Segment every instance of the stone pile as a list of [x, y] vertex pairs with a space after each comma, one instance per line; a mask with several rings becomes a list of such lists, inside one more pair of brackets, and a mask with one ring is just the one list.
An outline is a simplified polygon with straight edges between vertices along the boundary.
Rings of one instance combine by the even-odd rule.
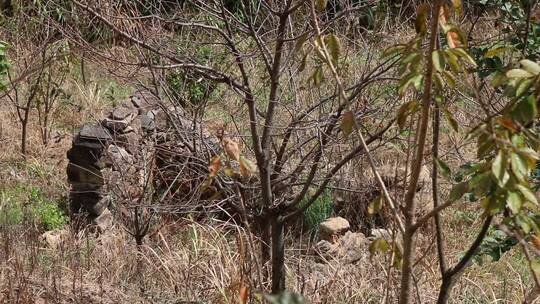
[[99, 123], [87, 123], [83, 125], [79, 132], [74, 138], [71, 149], [66, 153], [69, 160], [67, 168], [67, 175], [70, 186], [69, 201], [72, 215], [84, 215], [84, 219], [104, 227], [111, 222], [111, 215], [108, 208], [112, 200], [111, 194], [114, 186], [110, 181], [117, 182], [124, 177], [137, 174], [136, 158], [140, 157], [140, 153], [145, 150], [140, 147], [145, 137], [150, 136], [156, 122], [146, 114], [152, 104], [157, 105], [156, 99], [149, 94], [137, 93], [127, 100], [109, 111], [109, 115]]
[[171, 106], [166, 108], [159, 98], [147, 91], [139, 91], [132, 95], [129, 99], [110, 109], [107, 116], [99, 122], [84, 124], [74, 137], [71, 149], [67, 153], [68, 160], [67, 175], [70, 186], [69, 203], [73, 217], [82, 218], [85, 224], [95, 224], [102, 230], [107, 228], [112, 222], [111, 208], [115, 202], [134, 203], [148, 193], [143, 189], [150, 184], [157, 191], [167, 191], [171, 197], [181, 197], [178, 201], [193, 202], [199, 201], [188, 197], [195, 196], [199, 199], [205, 195], [211, 196], [215, 193], [201, 193], [200, 186], [206, 178], [208, 160], [216, 154], [219, 149], [219, 142], [217, 138], [209, 134], [201, 126], [186, 118], [183, 109]]
[[366, 257], [369, 253], [367, 249], [369, 246], [369, 241], [362, 233], [349, 231], [350, 225], [348, 221], [341, 217], [333, 217], [322, 222], [319, 226], [319, 237], [320, 241], [315, 245], [315, 249], [322, 261], [338, 261], [341, 263], [347, 264], [354, 263]]

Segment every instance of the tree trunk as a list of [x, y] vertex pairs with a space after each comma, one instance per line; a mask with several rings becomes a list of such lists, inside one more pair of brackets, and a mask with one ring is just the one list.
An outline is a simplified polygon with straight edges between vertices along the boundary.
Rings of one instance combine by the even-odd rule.
[[[260, 225], [261, 223], [261, 245], [260, 243], [261, 249], [261, 263], [263, 268], [266, 269], [267, 266], [270, 261], [271, 253], [270, 254], [271, 234], [271, 225], [270, 221], [266, 218], [261, 218]], [[267, 277], [267, 271], [265, 271], [265, 277]]]
[[[26, 149], [27, 133], [27, 126], [28, 120], [26, 117], [24, 121], [22, 121], [21, 136], [21, 152], [24, 158], [26, 158], [26, 153], [27, 153]], [[26, 114], [25, 116], [27, 116]]]
[[281, 222], [279, 217], [275, 217], [272, 222], [272, 294], [277, 294], [282, 293], [285, 289], [285, 270], [284, 259], [285, 255], [284, 236], [284, 224]]
[[453, 280], [452, 276], [444, 275], [442, 279], [442, 281], [438, 298], [437, 303], [438, 304], [443, 304], [447, 303], [449, 296], [455, 280]]

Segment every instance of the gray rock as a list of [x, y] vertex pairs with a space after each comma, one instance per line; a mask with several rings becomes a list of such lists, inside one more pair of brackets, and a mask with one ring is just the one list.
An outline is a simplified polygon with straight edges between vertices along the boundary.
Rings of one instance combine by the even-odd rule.
[[111, 118], [114, 120], [122, 120], [128, 117], [129, 116], [135, 115], [139, 112], [138, 111], [133, 105], [129, 104], [121, 104], [114, 109], [111, 114]]
[[124, 130], [128, 127], [135, 117], [136, 114], [133, 114], [129, 115], [123, 119], [119, 120], [109, 119], [111, 118], [105, 118], [102, 122], [102, 124], [114, 133], [122, 133], [126, 131]]
[[86, 196], [86, 200], [83, 200], [82, 205], [82, 210], [83, 212], [87, 212], [91, 217], [97, 217], [101, 215], [108, 207], [110, 204], [110, 198], [106, 195], [97, 200], [96, 202], [95, 198]]
[[367, 257], [368, 253], [369, 241], [362, 233], [355, 233], [348, 231], [335, 242], [324, 240], [319, 241], [315, 246], [315, 250], [324, 261], [336, 261], [340, 263], [347, 264], [354, 263]]
[[41, 238], [44, 242], [48, 248], [55, 250], [62, 246], [62, 244], [66, 242], [70, 235], [70, 232], [66, 229], [59, 229], [55, 230], [47, 231], [46, 232], [42, 234]]
[[[168, 118], [166, 113], [160, 109], [159, 110], [155, 110], [151, 111], [153, 117], [155, 127], [159, 130], [166, 130], [168, 123]], [[152, 119], [152, 116], [150, 116], [151, 117]]]
[[149, 115], [143, 114], [138, 116], [137, 116], [136, 120], [139, 120], [141, 124], [141, 127], [143, 131], [148, 132], [152, 131], [155, 129], [155, 125], [153, 119], [148, 116]]
[[112, 138], [109, 132], [104, 128], [102, 126], [91, 123], [88, 123], [83, 125], [79, 133], [79, 137], [85, 139], [90, 139], [103, 140], [107, 141], [111, 139]]
[[355, 233], [348, 231], [339, 241], [338, 256], [342, 259], [344, 263], [354, 263], [362, 259], [367, 257], [369, 242], [367, 238], [361, 233]]
[[95, 225], [99, 233], [103, 233], [109, 229], [113, 226], [113, 216], [111, 212], [107, 209], [105, 209], [99, 216], [92, 221], [92, 224]]
[[104, 183], [103, 175], [99, 169], [94, 167], [85, 167], [69, 162], [67, 169], [68, 181], [71, 183], [83, 183], [88, 184], [103, 185]]

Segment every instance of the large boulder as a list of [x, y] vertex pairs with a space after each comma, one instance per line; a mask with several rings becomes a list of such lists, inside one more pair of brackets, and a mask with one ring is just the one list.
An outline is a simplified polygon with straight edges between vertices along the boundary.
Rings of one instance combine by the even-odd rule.
[[328, 241], [334, 243], [337, 239], [340, 236], [350, 229], [350, 225], [348, 221], [341, 217], [332, 217], [322, 222], [319, 226], [319, 235], [320, 239]]

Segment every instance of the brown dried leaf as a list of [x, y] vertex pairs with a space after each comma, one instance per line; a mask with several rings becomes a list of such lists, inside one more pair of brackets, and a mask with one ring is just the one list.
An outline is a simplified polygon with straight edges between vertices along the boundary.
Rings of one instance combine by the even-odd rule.
[[228, 156], [229, 157], [234, 160], [239, 161], [240, 157], [240, 150], [238, 144], [236, 142], [229, 138], [224, 138], [222, 142], [222, 144], [223, 148]]
[[208, 167], [209, 173], [209, 177], [213, 178], [214, 177], [217, 175], [220, 169], [221, 165], [221, 160], [220, 156], [215, 156], [210, 162]]

